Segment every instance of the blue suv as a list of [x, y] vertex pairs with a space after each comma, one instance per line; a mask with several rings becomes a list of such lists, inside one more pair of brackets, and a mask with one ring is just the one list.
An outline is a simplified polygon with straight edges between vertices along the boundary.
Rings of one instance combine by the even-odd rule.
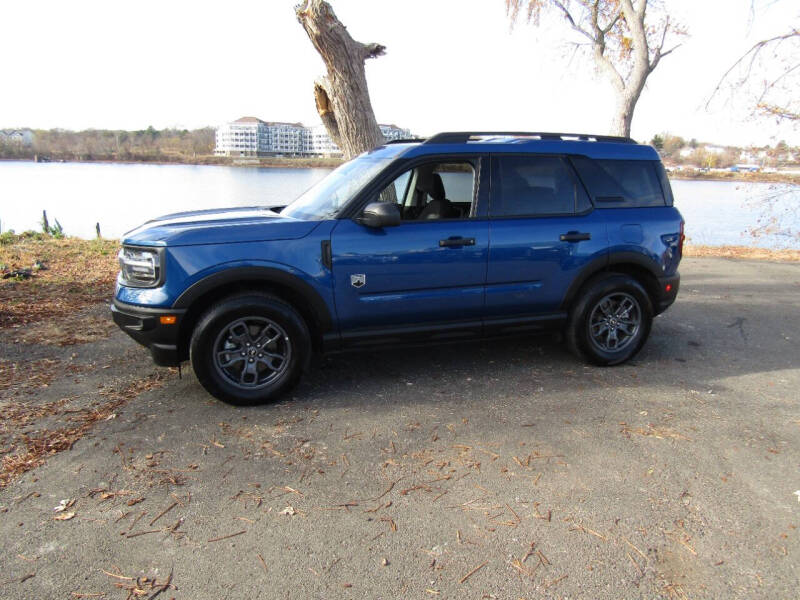
[[126, 234], [119, 256], [121, 268], [112, 309], [115, 322], [134, 339], [149, 348], [156, 364], [173, 366], [189, 359], [201, 384], [218, 399], [239, 405], [269, 401], [296, 384], [314, 352], [406, 343], [448, 342], [560, 329], [572, 351], [596, 365], [618, 365], [635, 355], [647, 340], [653, 318], [673, 303], [678, 291], [684, 225], [656, 150], [626, 138], [573, 134], [456, 132], [381, 146], [340, 166], [288, 206], [279, 209], [258, 207], [195, 211], [170, 215], [149, 222]]

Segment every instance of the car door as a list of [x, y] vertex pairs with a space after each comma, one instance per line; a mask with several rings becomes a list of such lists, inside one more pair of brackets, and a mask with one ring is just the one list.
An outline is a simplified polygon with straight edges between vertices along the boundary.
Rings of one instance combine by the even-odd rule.
[[[401, 172], [389, 176], [375, 188], [377, 192], [364, 200], [363, 205], [376, 201], [395, 202], [403, 219], [398, 226], [375, 228], [358, 223], [358, 218], [340, 220], [331, 234], [331, 250], [335, 303], [343, 343], [374, 342], [378, 339], [472, 337], [480, 334], [488, 251], [488, 220], [477, 211], [482, 188], [479, 184], [483, 168], [488, 185], [487, 161], [476, 156], [452, 159], [430, 158], [411, 163]], [[484, 205], [488, 197], [488, 189], [483, 189]]]
[[494, 330], [493, 325], [501, 330], [518, 327], [535, 327], [539, 321], [564, 318], [561, 305], [570, 285], [589, 262], [603, 259], [608, 247], [606, 226], [600, 214], [594, 211], [586, 192], [567, 158], [562, 156], [498, 155], [492, 157], [492, 190], [489, 208], [490, 220], [490, 245], [486, 292], [486, 325], [488, 334]]

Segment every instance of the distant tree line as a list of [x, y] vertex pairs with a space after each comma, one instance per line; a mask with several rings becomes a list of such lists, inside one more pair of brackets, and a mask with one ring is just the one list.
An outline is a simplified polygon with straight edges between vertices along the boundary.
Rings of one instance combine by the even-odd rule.
[[158, 130], [152, 127], [136, 131], [112, 130], [95, 130], [73, 131], [60, 129], [34, 130], [32, 145], [0, 141], [0, 158], [33, 158], [38, 155], [41, 159], [60, 160], [79, 160], [84, 161], [99, 160], [183, 162], [211, 155], [215, 144], [215, 130], [209, 127], [195, 130], [167, 129]]
[[668, 133], [654, 135], [649, 143], [656, 148], [664, 161], [669, 164], [684, 164], [710, 168], [726, 168], [737, 164], [750, 163], [771, 167], [781, 167], [795, 165], [800, 161], [800, 148], [796, 147], [792, 148], [785, 141], [781, 141], [773, 146], [756, 146], [743, 148], [732, 146], [721, 146], [698, 141], [694, 138], [688, 140], [682, 137]]

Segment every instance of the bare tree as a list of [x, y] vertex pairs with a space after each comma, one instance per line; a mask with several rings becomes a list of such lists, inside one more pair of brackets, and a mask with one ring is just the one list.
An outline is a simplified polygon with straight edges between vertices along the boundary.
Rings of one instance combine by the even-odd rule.
[[523, 13], [529, 22], [539, 23], [540, 15], [545, 11], [557, 13], [574, 31], [579, 33], [583, 41], [582, 45], [587, 46], [596, 68], [611, 82], [616, 95], [616, 106], [610, 129], [611, 133], [629, 137], [635, 108], [648, 78], [663, 58], [675, 50], [680, 44], [664, 49], [669, 37], [685, 35], [685, 31], [672, 22], [659, 0], [506, 0], [507, 13], [514, 24]]
[[797, 94], [798, 84], [800, 80], [800, 28], [793, 27], [788, 32], [757, 42], [735, 61], [720, 79], [706, 104], [707, 109], [725, 87], [736, 95], [753, 94], [748, 100], [752, 111], [756, 115], [773, 117], [778, 121], [800, 122], [800, 99]]
[[315, 80], [314, 93], [317, 110], [331, 138], [348, 159], [382, 144], [384, 140], [374, 114], [369, 95], [365, 72], [365, 60], [385, 54], [385, 46], [376, 43], [366, 44], [354, 40], [345, 27], [337, 18], [329, 4], [323, 0], [306, 0], [295, 7], [297, 17], [325, 64], [328, 75]]

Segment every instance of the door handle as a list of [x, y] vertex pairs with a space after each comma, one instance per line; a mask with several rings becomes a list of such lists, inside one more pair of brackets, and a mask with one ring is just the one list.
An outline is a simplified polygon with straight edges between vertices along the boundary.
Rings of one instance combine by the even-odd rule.
[[450, 247], [475, 246], [475, 238], [452, 237], [447, 239], [439, 240], [439, 247]]
[[568, 232], [559, 236], [560, 241], [573, 242], [586, 241], [591, 239], [591, 234], [589, 233], [573, 231]]

